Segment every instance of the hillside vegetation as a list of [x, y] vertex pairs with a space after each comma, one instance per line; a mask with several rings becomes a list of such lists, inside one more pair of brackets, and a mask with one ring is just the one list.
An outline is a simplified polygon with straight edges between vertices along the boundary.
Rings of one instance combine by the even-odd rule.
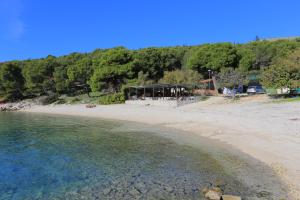
[[[300, 87], [300, 38], [286, 40], [256, 41], [244, 44], [221, 43], [209, 44], [205, 44], [197, 46], [180, 46], [160, 48], [153, 47], [136, 50], [130, 50], [123, 47], [119, 47], [108, 49], [98, 49], [89, 53], [73, 53], [59, 57], [55, 57], [50, 55], [45, 58], [18, 61], [19, 60], [0, 63], [0, 95], [1, 99], [14, 100], [37, 97], [43, 95], [55, 94], [58, 96], [64, 94], [69, 96], [73, 96], [92, 93], [98, 93], [102, 96], [116, 94], [118, 94], [118, 100], [124, 98], [119, 96], [126, 87], [130, 85], [158, 83], [156, 82], [189, 83], [196, 82], [202, 78], [208, 78], [208, 70], [212, 70], [215, 75], [222, 76], [223, 84], [227, 86], [233, 86], [241, 82], [249, 82], [248, 77], [253, 74], [260, 79], [262, 84], [268, 88], [291, 87], [295, 88]], [[227, 81], [225, 77], [229, 77]]]

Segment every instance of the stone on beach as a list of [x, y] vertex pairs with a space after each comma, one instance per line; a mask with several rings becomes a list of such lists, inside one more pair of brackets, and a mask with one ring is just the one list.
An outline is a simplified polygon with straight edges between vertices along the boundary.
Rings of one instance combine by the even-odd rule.
[[221, 198], [221, 200], [241, 200], [241, 197], [237, 196], [229, 195], [222, 195]]
[[0, 111], [4, 111], [2, 112], [9, 111], [17, 111], [22, 109], [26, 109], [31, 107], [31, 104], [26, 102], [19, 102], [17, 103], [9, 103], [0, 105]]
[[203, 190], [204, 196], [206, 199], [211, 200], [220, 200], [221, 198], [222, 193], [220, 188], [214, 187], [211, 189], [205, 189]]
[[215, 191], [211, 190], [210, 190], [205, 194], [205, 198], [209, 200], [220, 200], [221, 196], [221, 194]]

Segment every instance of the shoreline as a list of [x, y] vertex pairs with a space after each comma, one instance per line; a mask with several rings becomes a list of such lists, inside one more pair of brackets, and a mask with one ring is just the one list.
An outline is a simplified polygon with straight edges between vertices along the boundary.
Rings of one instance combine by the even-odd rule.
[[295, 199], [299, 199], [300, 187], [300, 170], [298, 169], [300, 165], [300, 147], [300, 120], [296, 120], [300, 117], [300, 107], [298, 103], [277, 104], [264, 101], [250, 101], [234, 103], [226, 103], [218, 97], [211, 100], [176, 108], [172, 108], [126, 105], [120, 105], [98, 106], [95, 108], [85, 108], [85, 105], [75, 105], [35, 106], [29, 109], [25, 109], [20, 112], [52, 114], [86, 117], [93, 117], [105, 119], [129, 121], [175, 129], [181, 131], [187, 132], [195, 136], [199, 136], [217, 141], [232, 147], [243, 153], [260, 161], [273, 169], [289, 188], [289, 195], [293, 196]]

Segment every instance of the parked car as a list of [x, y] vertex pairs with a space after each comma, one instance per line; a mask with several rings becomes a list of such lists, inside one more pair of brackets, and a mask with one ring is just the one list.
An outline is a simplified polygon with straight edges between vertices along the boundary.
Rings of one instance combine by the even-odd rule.
[[295, 88], [297, 89], [292, 90], [292, 94], [295, 95], [300, 95], [300, 88]]
[[247, 93], [250, 94], [265, 94], [266, 92], [262, 87], [262, 86], [257, 85], [255, 86], [249, 86], [247, 90]]

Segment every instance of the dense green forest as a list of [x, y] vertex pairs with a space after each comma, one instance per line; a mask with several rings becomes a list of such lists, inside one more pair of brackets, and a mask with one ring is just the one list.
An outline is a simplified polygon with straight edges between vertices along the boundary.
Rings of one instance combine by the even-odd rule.
[[136, 50], [130, 50], [123, 47], [119, 47], [108, 49], [98, 49], [90, 53], [73, 53], [64, 56], [56, 57], [50, 55], [45, 58], [16, 61], [11, 61], [0, 63], [0, 98], [10, 100], [16, 100], [50, 94], [75, 96], [81, 94], [99, 93], [103, 95], [114, 95], [121, 99], [123, 89], [130, 85], [147, 84], [160, 82], [167, 83], [188, 83], [197, 82], [200, 78], [208, 78], [208, 70], [212, 70], [219, 79], [222, 86], [232, 87], [237, 84], [249, 82], [249, 77], [254, 74], [264, 86], [269, 88], [292, 87], [300, 87], [300, 38], [287, 40], [259, 40], [243, 44], [224, 43], [206, 44], [195, 46], [181, 46], [158, 48], [153, 47]]

